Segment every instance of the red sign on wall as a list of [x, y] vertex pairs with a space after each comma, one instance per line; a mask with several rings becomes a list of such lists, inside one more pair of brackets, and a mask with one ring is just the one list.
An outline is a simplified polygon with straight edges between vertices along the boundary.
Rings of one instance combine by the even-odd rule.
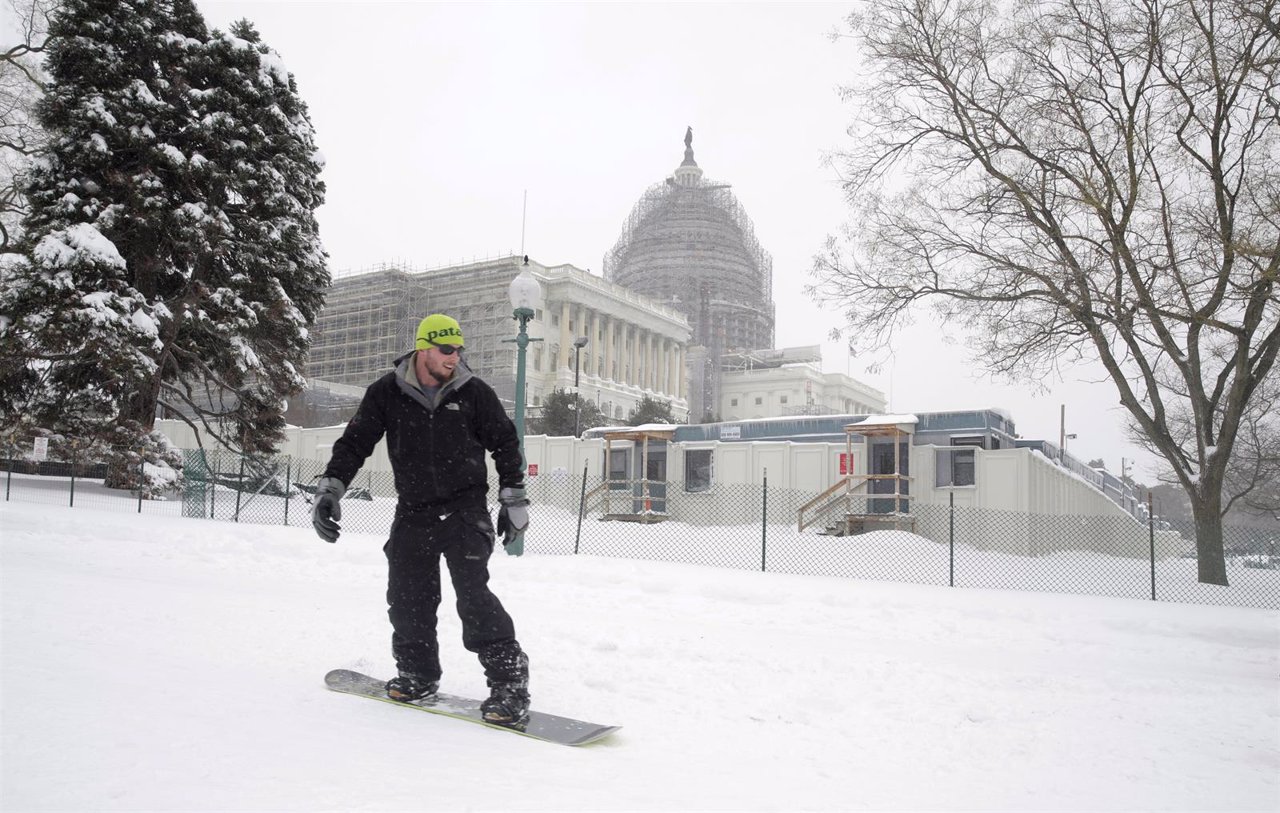
[[852, 462], [849, 455], [846, 453], [839, 453], [839, 473], [843, 475], [852, 474]]
[[529, 476], [537, 476], [538, 472], [538, 463], [530, 463], [527, 468]]

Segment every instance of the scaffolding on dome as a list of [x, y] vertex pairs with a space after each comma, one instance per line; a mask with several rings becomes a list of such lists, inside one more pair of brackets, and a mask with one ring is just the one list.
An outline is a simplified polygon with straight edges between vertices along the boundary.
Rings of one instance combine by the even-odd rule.
[[[756, 289], [764, 294], [764, 304], [770, 301], [772, 289], [772, 258], [761, 246], [756, 237], [753, 223], [727, 184], [701, 179], [695, 184], [687, 186], [676, 184], [671, 177], [646, 189], [623, 224], [622, 234], [603, 260], [603, 272], [606, 279], [614, 279], [644, 227], [676, 207], [702, 207], [727, 214], [730, 222], [737, 228], [736, 242], [746, 249], [747, 257], [754, 269]], [[738, 269], [725, 269], [725, 277], [739, 277]], [[693, 249], [694, 254], [708, 252], [710, 246], [700, 245]]]
[[683, 312], [692, 327], [688, 368], [691, 414], [702, 421], [718, 413], [724, 355], [774, 346], [775, 338], [775, 308], [772, 297], [772, 259], [756, 238], [754, 225], [727, 184], [705, 179], [692, 154], [691, 132], [686, 134], [685, 160], [670, 178], [647, 189], [632, 209], [613, 248], [603, 258], [604, 278]]

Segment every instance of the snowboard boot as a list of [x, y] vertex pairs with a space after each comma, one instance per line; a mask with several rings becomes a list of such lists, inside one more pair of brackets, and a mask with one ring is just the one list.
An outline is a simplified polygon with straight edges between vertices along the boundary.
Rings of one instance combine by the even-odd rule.
[[438, 681], [429, 681], [416, 675], [402, 673], [386, 683], [387, 696], [396, 701], [407, 702], [431, 697], [436, 694], [438, 687]]
[[514, 724], [522, 722], [527, 716], [530, 703], [530, 696], [525, 683], [493, 683], [490, 695], [481, 705], [484, 721], [505, 724]]

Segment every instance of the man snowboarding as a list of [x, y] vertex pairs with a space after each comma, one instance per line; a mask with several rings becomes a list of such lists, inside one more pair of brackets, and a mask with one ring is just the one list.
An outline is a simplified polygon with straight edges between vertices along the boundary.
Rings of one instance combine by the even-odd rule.
[[460, 360], [465, 341], [457, 320], [442, 314], [431, 314], [419, 322], [414, 351], [395, 360], [395, 369], [371, 384], [339, 441], [319, 482], [313, 509], [313, 524], [320, 538], [335, 543], [339, 535], [340, 501], [352, 479], [385, 433], [398, 501], [385, 553], [389, 563], [387, 600], [398, 676], [386, 683], [387, 696], [397, 700], [415, 700], [435, 695], [441, 675], [436, 625], [441, 593], [440, 557], [444, 556], [455, 591], [465, 648], [478, 655], [491, 692], [480, 708], [489, 722], [514, 723], [525, 717], [529, 706], [527, 657], [516, 640], [513, 621], [488, 586], [488, 561], [496, 537], [486, 502], [488, 487], [484, 452], [491, 453], [499, 478], [499, 530], [505, 546], [526, 529], [528, 520], [522, 456], [517, 433], [493, 389]]

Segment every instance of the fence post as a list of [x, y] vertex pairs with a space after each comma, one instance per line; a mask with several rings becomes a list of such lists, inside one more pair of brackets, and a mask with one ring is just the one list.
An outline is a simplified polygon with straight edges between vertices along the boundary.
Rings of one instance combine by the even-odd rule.
[[138, 507], [137, 511], [140, 515], [142, 511], [143, 497], [143, 490], [145, 482], [145, 461], [140, 460], [139, 467], [138, 500]]
[[954, 538], [954, 491], [949, 491], [949, 586], [954, 587], [954, 567], [955, 561]]
[[69, 500], [69, 507], [74, 507], [75, 482], [76, 478], [76, 457], [73, 455], [71, 466], [70, 495]]
[[244, 482], [245, 457], [242, 453], [240, 463], [240, 467], [237, 484], [235, 513], [234, 514], [234, 521], [238, 523], [241, 509], [241, 500], [243, 492]]
[[284, 525], [289, 526], [289, 508], [291, 500], [291, 456], [286, 456], [286, 478], [284, 492]]
[[579, 510], [576, 535], [575, 539], [574, 554], [577, 555], [579, 551], [582, 524], [585, 511], [585, 498], [588, 464], [584, 460], [584, 466], [582, 475], [582, 479]]
[[[210, 519], [216, 519], [216, 491], [218, 484], [218, 474], [217, 469], [220, 464], [220, 452], [214, 451], [212, 456], [214, 461], [212, 466], [206, 466], [209, 472], [210, 488], [209, 493], [210, 495], [209, 514]], [[209, 455], [206, 455], [206, 463], [208, 463]]]
[[761, 568], [762, 572], [766, 572], [767, 556], [767, 503], [768, 491], [767, 468], [763, 468], [763, 475], [762, 514], [762, 545]]
[[14, 461], [11, 456], [8, 461], [6, 481], [5, 500], [10, 501], [10, 495], [11, 481]]
[[1156, 590], [1155, 554], [1154, 535], [1154, 517], [1152, 501], [1152, 494], [1148, 492], [1148, 513], [1150, 560], [1151, 601], [1157, 601]]

